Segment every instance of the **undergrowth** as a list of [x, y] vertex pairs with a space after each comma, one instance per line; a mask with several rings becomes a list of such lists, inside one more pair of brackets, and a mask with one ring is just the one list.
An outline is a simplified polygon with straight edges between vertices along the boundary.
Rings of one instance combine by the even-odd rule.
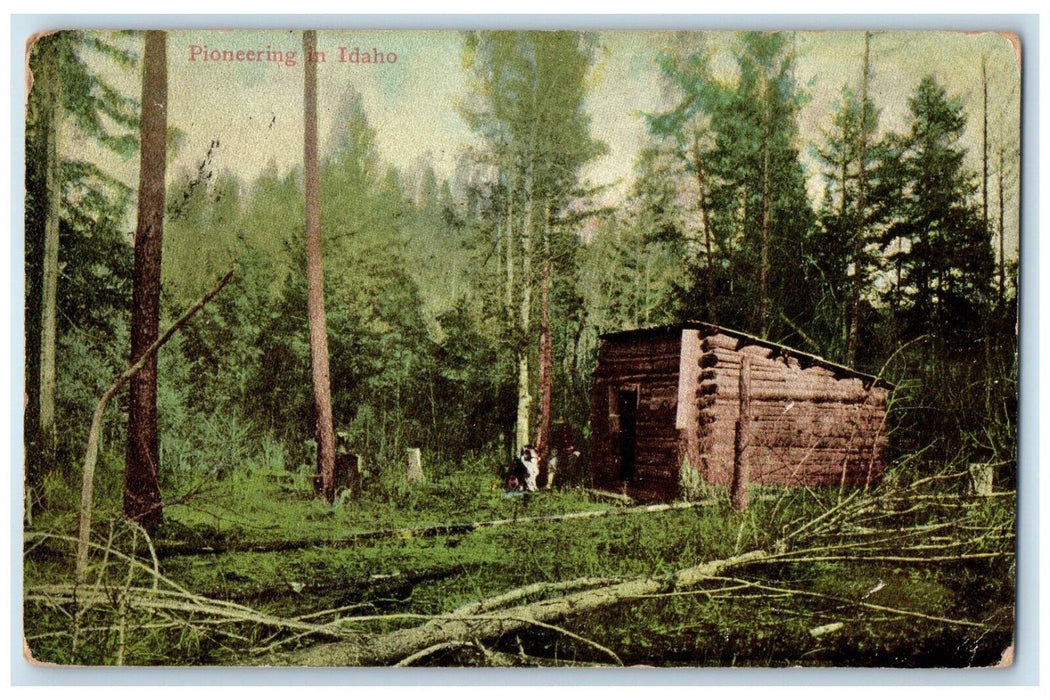
[[[266, 444], [228, 475], [184, 473], [154, 545], [304, 541], [304, 546], [280, 552], [231, 551], [154, 559], [143, 535], [122, 521], [111, 492], [99, 506], [91, 571], [79, 604], [72, 583], [72, 513], [55, 513], [34, 525], [27, 541], [25, 631], [35, 659], [57, 663], [112, 664], [230, 664], [356, 633], [374, 634], [420, 623], [418, 616], [431, 616], [529, 584], [587, 578], [617, 581], [647, 578], [670, 581], [679, 569], [753, 550], [770, 550], [772, 559], [701, 587], [630, 600], [563, 621], [580, 639], [546, 627], [437, 652], [422, 662], [437, 665], [609, 664], [598, 648], [614, 649], [623, 663], [663, 666], [796, 665], [897, 666], [961, 666], [994, 664], [1012, 636], [1013, 558], [1000, 552], [1013, 546], [1013, 500], [972, 501], [962, 465], [903, 463], [871, 494], [824, 489], [754, 489], [747, 512], [732, 511], [724, 495], [701, 507], [563, 521], [525, 521], [454, 534], [420, 536], [407, 532], [345, 546], [308, 546], [310, 538], [333, 539], [368, 531], [541, 516], [618, 507], [573, 488], [508, 498], [499, 487], [497, 461], [486, 455], [426, 466], [426, 483], [406, 485], [401, 463], [377, 464], [357, 495], [330, 506], [315, 499], [307, 469], [290, 469], [287, 455]], [[947, 522], [953, 537], [981, 532], [959, 561], [881, 561], [874, 554], [907, 545], [908, 534], [887, 536], [896, 542], [857, 547], [868, 527], [885, 531], [887, 521], [904, 533]], [[858, 557], [786, 557], [780, 552], [816, 546], [797, 532], [823, 529], [818, 545], [831, 553], [848, 542]], [[285, 625], [344, 619], [328, 632], [295, 631]], [[866, 504], [834, 527], [826, 515], [851, 505], [851, 498]], [[900, 483], [908, 483], [915, 508], [902, 508]], [[914, 539], [917, 553], [938, 539]], [[103, 591], [101, 598], [85, 598], [88, 591]]]

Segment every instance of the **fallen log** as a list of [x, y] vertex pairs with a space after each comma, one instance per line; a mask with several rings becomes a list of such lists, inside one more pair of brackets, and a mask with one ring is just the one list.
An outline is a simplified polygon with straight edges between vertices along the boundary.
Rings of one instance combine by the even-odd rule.
[[413, 539], [465, 534], [484, 529], [513, 525], [561, 521], [695, 508], [714, 504], [712, 500], [613, 508], [591, 511], [580, 511], [556, 515], [522, 517], [451, 524], [438, 524], [418, 527], [352, 532], [336, 537], [304, 538], [289, 540], [245, 542], [231, 541], [203, 544], [195, 542], [171, 542], [154, 544], [158, 558], [220, 554], [234, 552], [251, 552], [256, 553], [290, 551], [315, 547], [338, 548], [352, 546], [366, 542], [385, 539]]
[[[421, 625], [379, 634], [319, 645], [298, 651], [256, 659], [256, 663], [272, 665], [319, 666], [337, 667], [350, 666], [384, 666], [398, 663], [426, 649], [498, 637], [536, 625], [547, 626], [552, 622], [619, 603], [642, 596], [692, 588], [709, 578], [720, 575], [732, 568], [761, 561], [770, 556], [763, 550], [756, 550], [725, 559], [712, 561], [678, 571], [671, 577], [637, 579], [482, 614], [471, 614], [456, 611], [435, 617]], [[485, 600], [475, 605], [485, 610]]]

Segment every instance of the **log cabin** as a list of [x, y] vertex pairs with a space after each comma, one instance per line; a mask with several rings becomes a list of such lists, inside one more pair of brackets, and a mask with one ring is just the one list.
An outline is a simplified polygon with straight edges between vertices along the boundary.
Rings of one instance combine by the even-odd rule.
[[643, 501], [679, 498], [684, 477], [698, 477], [704, 483], [731, 486], [735, 476], [746, 483], [780, 486], [863, 486], [878, 481], [885, 471], [886, 411], [890, 383], [813, 355], [705, 322], [684, 323], [601, 335], [591, 397], [591, 479], [596, 488], [621, 492]]

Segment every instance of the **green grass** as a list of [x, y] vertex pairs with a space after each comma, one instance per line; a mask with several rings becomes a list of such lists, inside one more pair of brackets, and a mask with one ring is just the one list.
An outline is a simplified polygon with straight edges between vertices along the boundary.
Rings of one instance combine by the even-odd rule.
[[[505, 526], [456, 535], [381, 539], [344, 547], [309, 547], [280, 552], [178, 556], [161, 560], [163, 573], [191, 591], [234, 600], [261, 612], [288, 618], [354, 605], [354, 614], [435, 614], [533, 582], [556, 582], [583, 576], [609, 578], [668, 577], [676, 570], [753, 549], [772, 547], [782, 536], [834, 503], [835, 492], [761, 491], [745, 514], [734, 513], [723, 500], [701, 508]], [[955, 666], [993, 663], [1009, 640], [1012, 611], [1012, 573], [995, 561], [952, 566], [836, 561], [757, 565], [737, 574], [766, 586], [807, 591], [810, 595], [784, 595], [762, 590], [718, 592], [727, 582], [712, 582], [705, 592], [678, 591], [625, 603], [562, 622], [571, 631], [616, 651], [625, 663], [664, 666], [752, 665]], [[167, 508], [158, 541], [247, 541], [337, 538], [349, 532], [554, 514], [611, 507], [578, 490], [543, 492], [524, 499], [505, 499], [488, 460], [474, 459], [453, 465], [432, 465], [429, 483], [410, 487], [400, 480], [400, 464], [381, 470], [358, 496], [333, 507], [315, 500], [307, 478], [284, 470], [256, 466], [200, 488], [192, 498]], [[282, 637], [267, 625], [237, 624], [216, 629], [190, 615], [178, 625], [171, 616], [143, 613], [130, 617], [124, 661], [135, 664], [218, 664], [243, 662], [251, 652]], [[87, 638], [75, 657], [70, 654], [70, 619], [60, 606], [27, 604], [25, 625], [36, 659], [63, 663], [113, 664], [118, 641], [114, 626], [119, 610], [101, 607], [86, 615], [83, 624], [110, 628]], [[549, 629], [536, 628], [490, 643], [496, 651], [542, 658], [608, 663], [609, 658], [591, 646]], [[26, 557], [26, 586], [70, 580], [70, 557], [60, 549]], [[115, 504], [101, 504], [95, 540], [113, 537], [114, 547], [130, 549], [134, 535], [116, 516]], [[993, 620], [995, 629], [972, 629], [868, 609], [856, 603], [869, 600], [890, 608], [958, 619]], [[434, 655], [427, 664], [488, 664], [489, 659], [470, 649]], [[68, 513], [55, 512], [33, 529], [71, 533], [76, 525]], [[354, 624], [353, 630], [373, 633], [419, 622], [395, 618]], [[110, 561], [106, 575], [117, 601], [128, 567]], [[969, 516], [977, 522], [1010, 516], [992, 509]], [[842, 626], [816, 637], [809, 630], [837, 622]], [[286, 650], [317, 641], [304, 637], [282, 646]], [[134, 585], [149, 585], [149, 575], [137, 572]], [[139, 539], [138, 556], [149, 561]]]
[[[500, 519], [520, 515], [551, 515], [570, 511], [609, 508], [608, 504], [597, 502], [578, 491], [552, 491], [531, 495], [527, 504], [520, 498], [506, 499], [495, 475], [465, 469], [462, 474], [443, 476], [412, 486], [389, 479], [366, 485], [362, 493], [331, 506], [316, 499], [307, 479], [291, 473], [278, 471], [258, 471], [248, 476], [236, 475], [207, 489], [206, 496], [166, 508], [167, 532], [172, 534], [207, 533], [212, 536], [243, 541], [282, 539], [314, 539], [335, 538], [354, 532]], [[388, 470], [396, 473], [399, 465]]]

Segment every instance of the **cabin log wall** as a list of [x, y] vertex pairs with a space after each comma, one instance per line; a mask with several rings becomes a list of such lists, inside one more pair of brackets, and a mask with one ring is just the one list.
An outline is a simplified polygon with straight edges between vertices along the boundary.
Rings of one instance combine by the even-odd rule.
[[[740, 414], [740, 358], [746, 353], [750, 366], [750, 403], [747, 440], [750, 483], [783, 486], [862, 486], [882, 478], [885, 467], [887, 387], [850, 370], [801, 353], [702, 324], [688, 324], [614, 335], [601, 340], [591, 399], [591, 474], [595, 487], [627, 493], [642, 500], [669, 500], [678, 494], [679, 470], [685, 459], [710, 483], [732, 485], [737, 423]], [[626, 485], [620, 478], [620, 461], [618, 399], [620, 390], [637, 390], [635, 477]]]
[[702, 436], [703, 474], [707, 481], [729, 485], [732, 481], [735, 427], [739, 414], [739, 376], [742, 354], [748, 354], [751, 364], [750, 428], [749, 435], [750, 480], [754, 483], [785, 486], [845, 484], [852, 487], [879, 480], [884, 470], [886, 388], [867, 388], [859, 377], [839, 376], [831, 369], [815, 365], [806, 367], [795, 357], [717, 333], [702, 339], [701, 372], [697, 397], [699, 430]]

